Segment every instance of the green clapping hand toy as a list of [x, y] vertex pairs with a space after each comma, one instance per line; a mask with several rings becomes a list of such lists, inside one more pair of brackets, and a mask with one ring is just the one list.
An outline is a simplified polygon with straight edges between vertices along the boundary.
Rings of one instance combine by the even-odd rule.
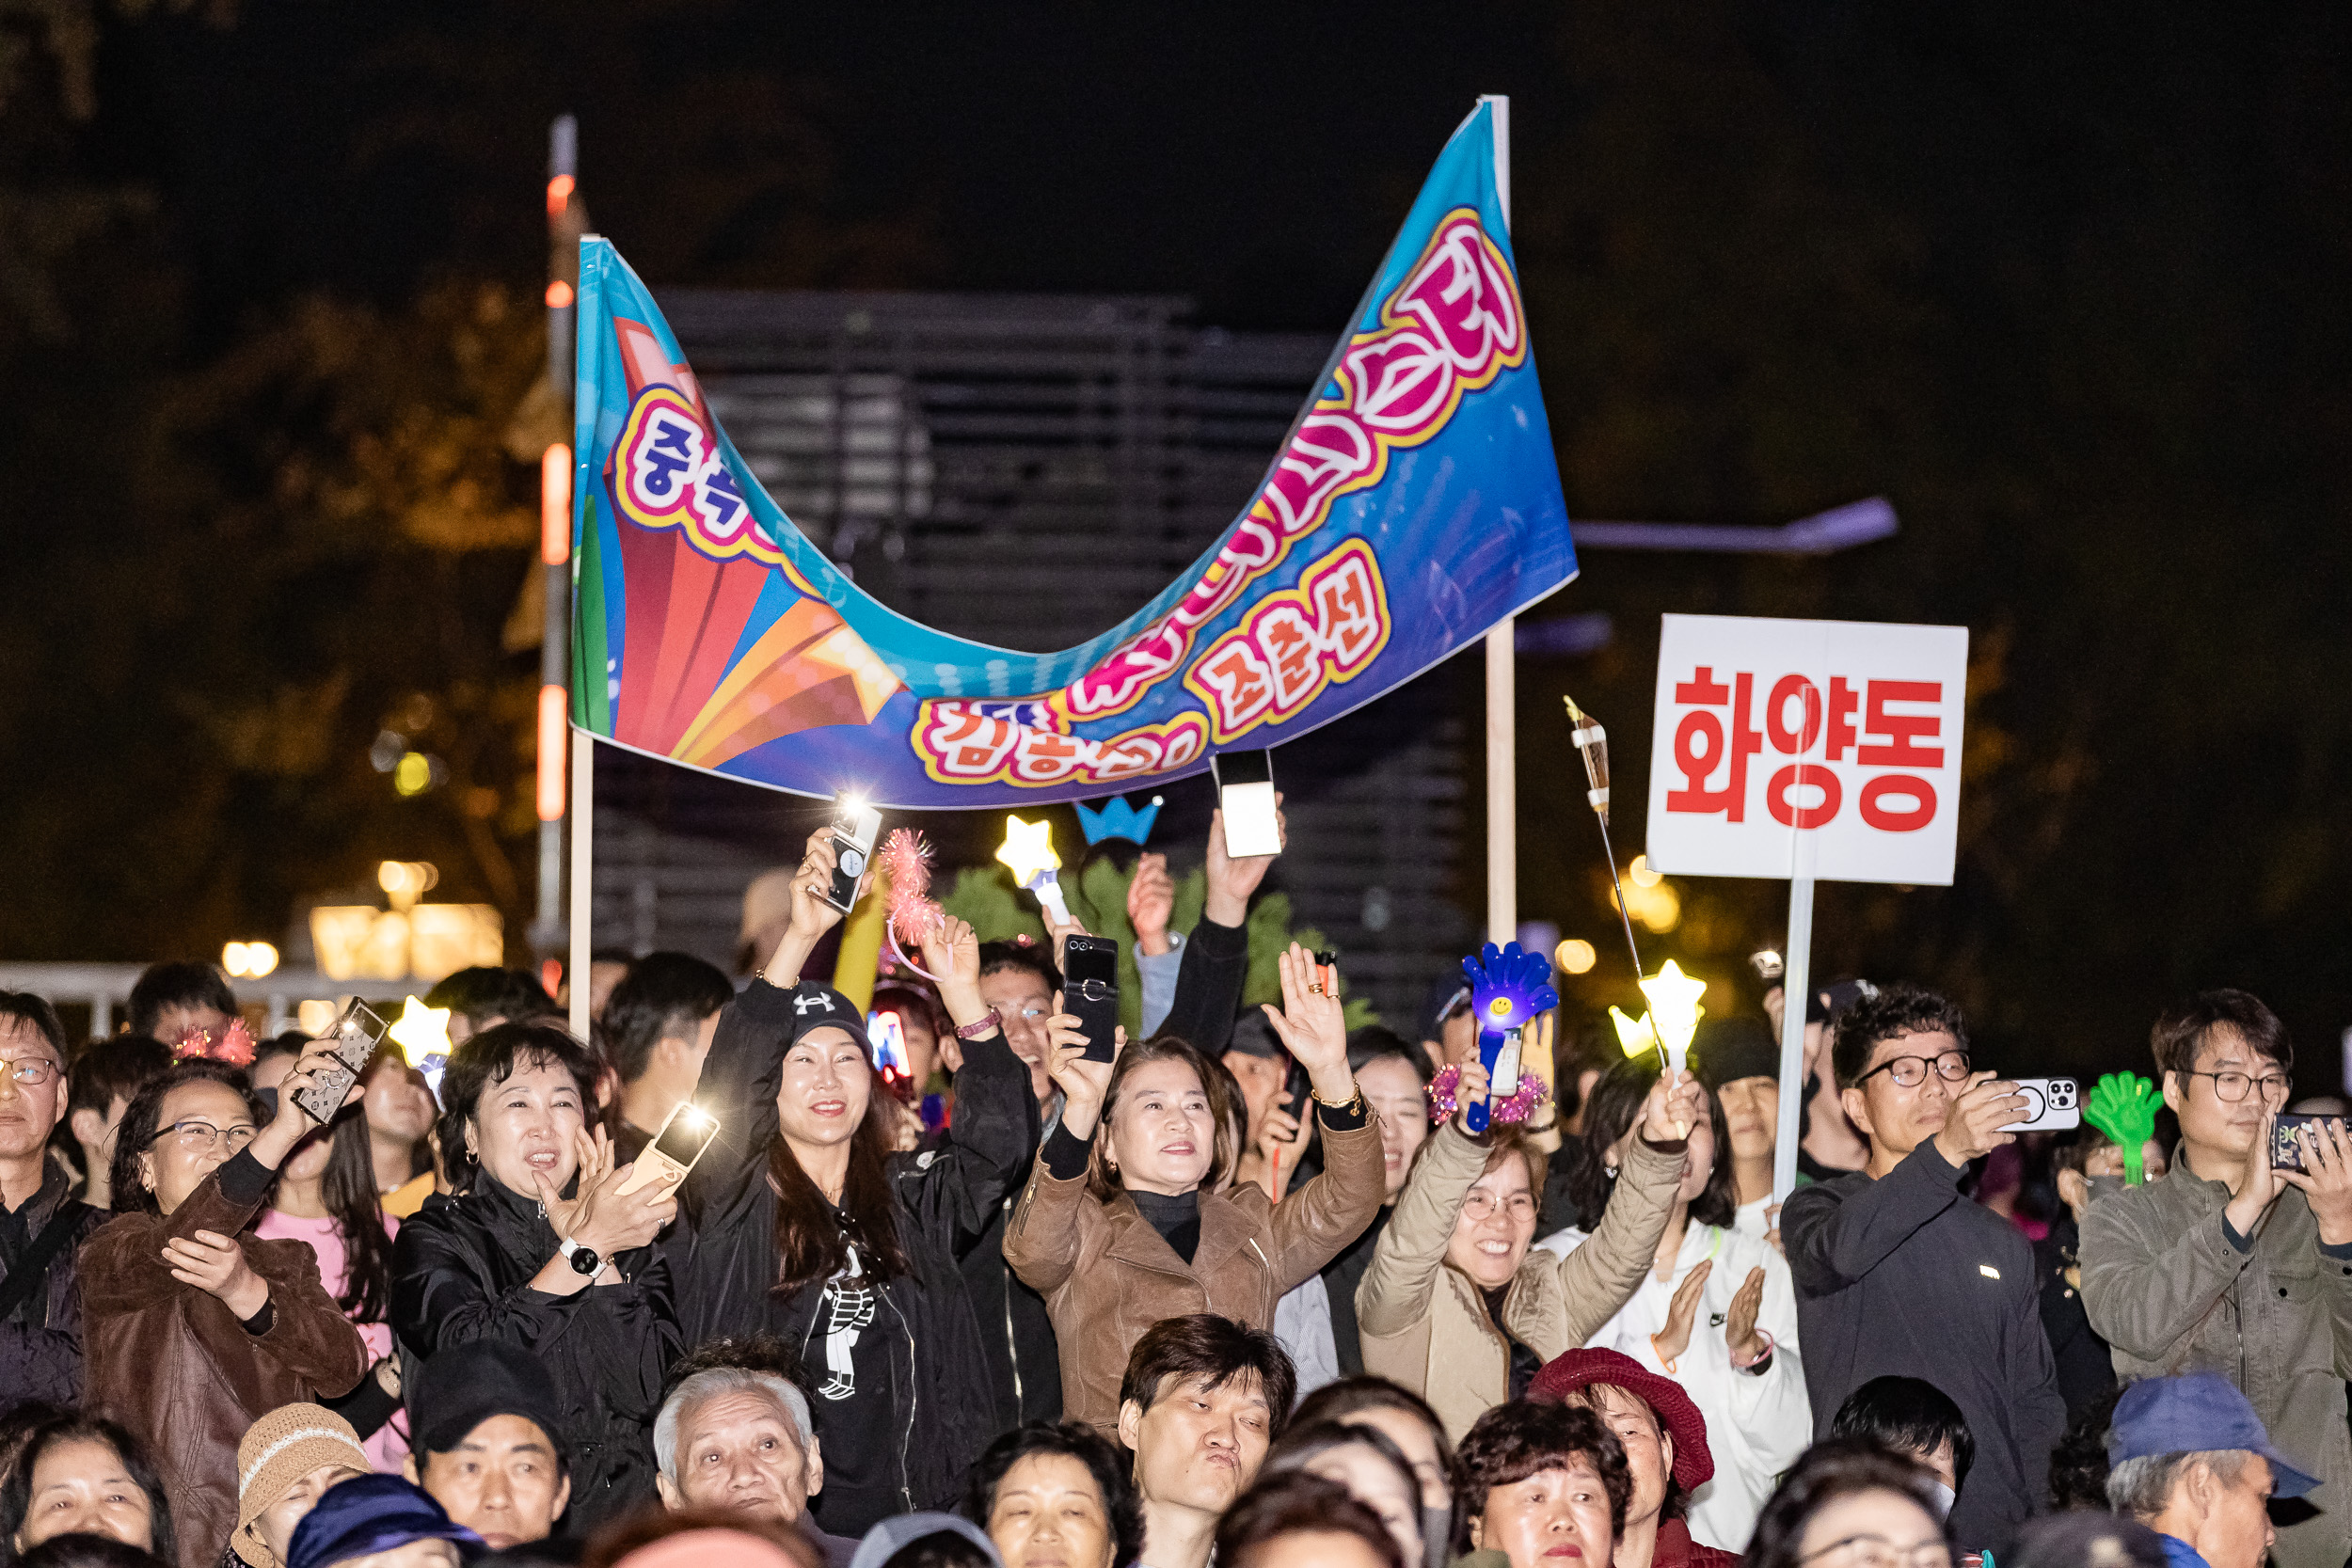
[[2108, 1073], [2097, 1081], [2089, 1099], [2085, 1119], [2118, 1144], [2122, 1153], [2127, 1185], [2140, 1185], [2144, 1179], [2143, 1153], [2146, 1143], [2153, 1135], [2156, 1112], [2161, 1101], [2152, 1082], [2137, 1073]]

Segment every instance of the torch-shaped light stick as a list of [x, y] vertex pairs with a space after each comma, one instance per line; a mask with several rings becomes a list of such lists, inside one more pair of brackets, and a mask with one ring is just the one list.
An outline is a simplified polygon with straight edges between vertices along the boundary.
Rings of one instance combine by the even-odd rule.
[[1031, 824], [1014, 815], [1007, 816], [1007, 837], [994, 857], [1009, 867], [1025, 890], [1030, 891], [1056, 924], [1066, 926], [1073, 923], [1056, 877], [1060, 862], [1052, 845], [1050, 822], [1042, 820]]

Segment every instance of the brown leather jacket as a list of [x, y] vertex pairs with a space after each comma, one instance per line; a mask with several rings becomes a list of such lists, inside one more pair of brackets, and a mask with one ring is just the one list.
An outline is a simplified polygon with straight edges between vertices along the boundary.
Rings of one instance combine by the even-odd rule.
[[1133, 1345], [1154, 1323], [1171, 1317], [1215, 1311], [1259, 1329], [1270, 1329], [1279, 1297], [1314, 1275], [1369, 1225], [1384, 1196], [1384, 1172], [1378, 1129], [1369, 1123], [1350, 1129], [1321, 1128], [1325, 1171], [1275, 1205], [1254, 1183], [1199, 1197], [1200, 1234], [1193, 1261], [1184, 1263], [1123, 1192], [1107, 1204], [1088, 1195], [1084, 1176], [1058, 1180], [1049, 1173], [1042, 1148], [1005, 1233], [1004, 1257], [1019, 1277], [1044, 1295], [1057, 1338], [1063, 1381], [1063, 1419], [1088, 1421], [1107, 1435], [1115, 1435], [1120, 1386]]
[[[179, 1541], [181, 1568], [215, 1568], [237, 1519], [237, 1446], [252, 1421], [280, 1405], [342, 1395], [366, 1376], [372, 1361], [358, 1332], [323, 1288], [315, 1255], [306, 1242], [262, 1240], [245, 1233], [267, 1195], [274, 1174], [242, 1152], [218, 1169], [169, 1215], [122, 1213], [95, 1232], [80, 1253], [87, 1405], [114, 1417], [148, 1444], [163, 1478]], [[165, 1243], [200, 1229], [237, 1237], [249, 1265], [268, 1283], [271, 1319], [267, 1332], [252, 1336], [219, 1299], [174, 1279], [161, 1253]]]

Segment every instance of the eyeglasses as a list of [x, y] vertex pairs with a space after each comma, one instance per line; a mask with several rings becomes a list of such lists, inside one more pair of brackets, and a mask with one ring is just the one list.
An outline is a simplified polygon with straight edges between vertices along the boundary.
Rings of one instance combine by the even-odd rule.
[[1941, 1540], [1931, 1539], [1902, 1547], [1874, 1534], [1860, 1534], [1840, 1540], [1797, 1560], [1801, 1565], [1840, 1552], [1848, 1554], [1845, 1560], [1852, 1568], [1949, 1568], [1951, 1558], [1948, 1546]]
[[1514, 1221], [1533, 1220], [1536, 1213], [1536, 1205], [1532, 1196], [1526, 1193], [1516, 1193], [1500, 1203], [1489, 1194], [1473, 1190], [1464, 1197], [1460, 1212], [1473, 1222], [1482, 1222], [1493, 1215], [1501, 1206]]
[[203, 1153], [225, 1148], [230, 1157], [246, 1148], [255, 1137], [258, 1130], [250, 1125], [221, 1129], [200, 1119], [188, 1119], [164, 1127], [150, 1140], [151, 1144], [167, 1136], [174, 1137], [181, 1148], [191, 1153]]
[[1898, 1086], [1912, 1087], [1924, 1083], [1931, 1066], [1938, 1076], [1947, 1082], [1958, 1083], [1966, 1079], [1971, 1069], [1971, 1059], [1965, 1052], [1955, 1050], [1943, 1053], [1932, 1058], [1910, 1055], [1892, 1058], [1865, 1073], [1856, 1082], [1856, 1086], [1881, 1072], [1887, 1072]]
[[55, 1080], [61, 1071], [55, 1060], [44, 1057], [11, 1059], [0, 1059], [0, 1069], [18, 1084], [34, 1087], [41, 1086]]
[[2284, 1099], [2291, 1087], [2291, 1079], [2281, 1074], [2268, 1072], [2256, 1079], [2241, 1071], [2228, 1070], [2210, 1072], [2191, 1070], [2183, 1075], [2213, 1078], [2215, 1094], [2222, 1102], [2234, 1103], [2244, 1101], [2249, 1085], [2258, 1085], [2265, 1101]]

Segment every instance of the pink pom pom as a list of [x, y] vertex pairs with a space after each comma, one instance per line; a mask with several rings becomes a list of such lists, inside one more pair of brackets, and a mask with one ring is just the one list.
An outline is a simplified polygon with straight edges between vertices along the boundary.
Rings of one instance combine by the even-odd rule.
[[[1522, 1070], [1518, 1090], [1510, 1097], [1491, 1101], [1489, 1113], [1491, 1122], [1525, 1122], [1538, 1105], [1550, 1097], [1549, 1086], [1539, 1076]], [[1462, 1072], [1457, 1065], [1450, 1065], [1438, 1070], [1425, 1088], [1432, 1123], [1443, 1122], [1458, 1109], [1456, 1094]]]
[[919, 832], [900, 827], [886, 836], [879, 860], [890, 888], [888, 920], [903, 941], [917, 943], [945, 917], [940, 905], [930, 898], [931, 847]]

